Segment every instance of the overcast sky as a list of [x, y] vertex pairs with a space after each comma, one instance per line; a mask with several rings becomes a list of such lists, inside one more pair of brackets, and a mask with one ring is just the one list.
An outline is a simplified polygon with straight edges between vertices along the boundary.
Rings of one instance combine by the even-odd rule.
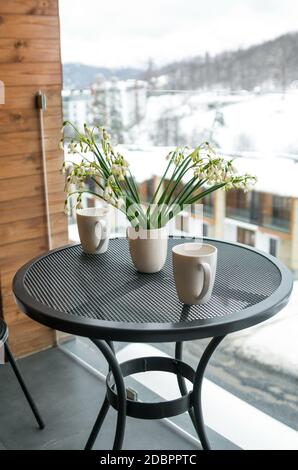
[[60, 0], [62, 47], [62, 62], [74, 62], [111, 67], [126, 66], [145, 66], [150, 57], [157, 65], [175, 60], [208, 52], [212, 54], [225, 50], [249, 46], [278, 36], [286, 32], [298, 30], [298, 0], [292, 0], [91, 0]]

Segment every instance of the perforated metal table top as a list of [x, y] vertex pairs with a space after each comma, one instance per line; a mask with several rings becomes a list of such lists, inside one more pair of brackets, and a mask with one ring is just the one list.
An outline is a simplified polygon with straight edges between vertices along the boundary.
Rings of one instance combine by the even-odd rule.
[[37, 321], [54, 328], [71, 333], [100, 339], [138, 342], [181, 341], [221, 335], [251, 326], [265, 320], [276, 313], [286, 304], [292, 288], [292, 276], [289, 270], [275, 258], [244, 246], [210, 239], [206, 240], [218, 247], [218, 263], [215, 284], [211, 300], [204, 305], [190, 306], [183, 305], [178, 299], [173, 278], [171, 248], [178, 243], [184, 243], [192, 239], [177, 239], [169, 238], [169, 251], [165, 267], [157, 274], [141, 274], [136, 271], [131, 260], [126, 239], [116, 239], [110, 240], [109, 250], [104, 254], [96, 255], [84, 255], [80, 245], [73, 245], [54, 250], [28, 263], [18, 271], [14, 279], [13, 288], [17, 302], [24, 312]]

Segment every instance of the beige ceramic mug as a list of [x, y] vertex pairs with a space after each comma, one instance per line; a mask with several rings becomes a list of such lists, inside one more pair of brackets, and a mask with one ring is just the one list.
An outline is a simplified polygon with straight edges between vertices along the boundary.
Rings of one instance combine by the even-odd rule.
[[110, 231], [109, 212], [109, 206], [104, 207], [77, 209], [76, 213], [78, 229], [82, 248], [85, 253], [92, 254], [98, 254], [107, 251], [109, 240]]
[[210, 244], [194, 243], [186, 243], [177, 245], [172, 248], [173, 268], [176, 290], [180, 301], [188, 305], [201, 304], [205, 303], [210, 299], [215, 279], [217, 260], [217, 248]]

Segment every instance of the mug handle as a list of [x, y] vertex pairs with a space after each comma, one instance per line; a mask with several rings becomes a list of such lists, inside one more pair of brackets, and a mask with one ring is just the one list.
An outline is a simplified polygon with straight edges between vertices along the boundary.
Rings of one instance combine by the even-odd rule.
[[204, 275], [203, 287], [201, 292], [199, 296], [197, 298], [198, 300], [202, 300], [205, 296], [210, 286], [211, 278], [211, 271], [210, 267], [208, 263], [201, 263], [200, 262], [199, 267], [202, 267]]
[[99, 240], [98, 247], [97, 245], [96, 250], [100, 250], [102, 247], [106, 239], [106, 237], [102, 237], [103, 234], [106, 234], [107, 224], [105, 220], [100, 220], [102, 221], [97, 221], [95, 225], [95, 231], [97, 236], [97, 233], [100, 229], [100, 235], [98, 236]]

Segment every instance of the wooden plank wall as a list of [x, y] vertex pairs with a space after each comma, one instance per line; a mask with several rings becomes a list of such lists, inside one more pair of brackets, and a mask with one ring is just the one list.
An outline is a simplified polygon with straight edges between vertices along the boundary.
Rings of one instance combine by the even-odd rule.
[[58, 150], [58, 142], [61, 136], [62, 117], [61, 94], [62, 80], [60, 50], [60, 38], [58, 0], [0, 0], [0, 80], [5, 84], [5, 102], [0, 107], [0, 276], [2, 315], [8, 324], [10, 332], [10, 343], [15, 354], [19, 356], [50, 346], [55, 342], [55, 332], [30, 320], [16, 308], [11, 291], [11, 284], [14, 273], [23, 263], [48, 249], [42, 167], [40, 132], [38, 113], [35, 107], [35, 96], [39, 89], [46, 93], [48, 106], [44, 116], [45, 136], [45, 144], [48, 172], [48, 179], [52, 242], [54, 247], [67, 243], [67, 221], [63, 211], [63, 191], [64, 181], [60, 171], [63, 159], [62, 152]]

